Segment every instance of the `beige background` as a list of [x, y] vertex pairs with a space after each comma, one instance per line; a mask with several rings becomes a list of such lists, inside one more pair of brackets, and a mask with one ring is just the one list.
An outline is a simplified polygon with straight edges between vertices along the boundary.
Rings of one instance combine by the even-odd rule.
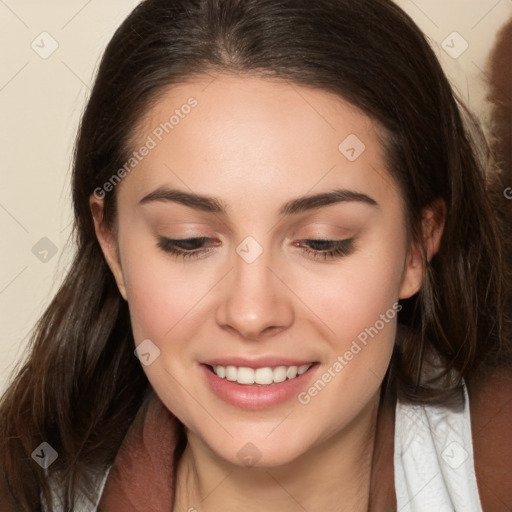
[[[0, 42], [2, 50], [2, 64], [0, 68], [0, 144], [1, 148], [0, 213], [0, 228], [2, 243], [0, 255], [0, 391], [4, 389], [16, 362], [23, 358], [30, 331], [62, 280], [72, 249], [67, 242], [71, 227], [69, 180], [73, 140], [101, 53], [116, 28], [139, 0], [44, 0], [0, 0]], [[429, 37], [453, 83], [475, 112], [484, 119], [488, 116], [485, 101], [485, 63], [496, 33], [512, 14], [512, 0], [399, 0], [399, 4], [410, 14]], [[448, 51], [457, 52], [464, 48], [464, 39], [469, 46], [457, 59], [450, 57], [443, 48], [443, 40]], [[57, 48], [47, 59], [45, 53], [58, 44]], [[462, 38], [451, 35], [455, 30]], [[52, 256], [52, 246], [58, 251]]]

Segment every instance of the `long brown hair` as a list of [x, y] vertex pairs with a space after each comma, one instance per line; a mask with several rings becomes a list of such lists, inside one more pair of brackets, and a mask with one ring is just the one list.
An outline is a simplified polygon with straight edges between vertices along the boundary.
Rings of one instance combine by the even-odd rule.
[[[73, 185], [76, 255], [66, 279], [35, 329], [29, 357], [4, 395], [0, 407], [0, 465], [18, 510], [40, 510], [41, 503], [49, 500], [47, 475], [31, 458], [32, 451], [44, 440], [60, 454], [47, 473], [58, 479], [65, 510], [73, 510], [78, 489], [87, 487], [87, 476], [107, 469], [150, 386], [135, 355], [127, 305], [120, 295], [97, 242], [88, 197], [120, 168], [133, 148], [128, 144], [138, 122], [163, 90], [197, 74], [225, 71], [278, 78], [336, 93], [376, 120], [387, 134], [384, 143], [392, 175], [401, 188], [411, 239], [421, 240], [420, 220], [423, 209], [442, 198], [448, 207], [441, 249], [428, 266], [422, 291], [404, 303], [398, 321], [408, 328], [408, 335], [397, 343], [391, 366], [402, 398], [418, 402], [443, 403], [447, 394], [433, 382], [421, 380], [422, 368], [435, 356], [445, 372], [454, 371], [459, 378], [470, 375], [480, 363], [510, 365], [510, 350], [502, 334], [503, 267], [500, 229], [488, 196], [483, 160], [475, 145], [483, 145], [476, 121], [467, 115], [466, 129], [458, 103], [435, 56], [418, 27], [390, 0], [144, 0], [116, 31], [105, 52], [79, 129], [74, 156]], [[115, 189], [105, 196], [105, 216], [110, 223], [116, 222]]]

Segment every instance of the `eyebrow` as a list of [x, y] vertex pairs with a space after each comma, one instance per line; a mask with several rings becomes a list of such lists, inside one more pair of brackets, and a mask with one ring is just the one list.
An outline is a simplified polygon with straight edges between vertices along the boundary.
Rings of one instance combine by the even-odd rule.
[[[281, 217], [294, 215], [308, 211], [313, 210], [343, 202], [356, 202], [366, 204], [373, 207], [378, 207], [378, 203], [371, 197], [363, 193], [345, 189], [336, 189], [331, 191], [312, 195], [303, 196], [289, 201], [282, 206], [278, 212]], [[210, 213], [226, 215], [228, 208], [226, 203], [214, 197], [187, 192], [175, 189], [161, 187], [147, 195], [140, 200], [138, 204], [145, 204], [156, 201], [163, 202], [175, 202], [191, 208]]]

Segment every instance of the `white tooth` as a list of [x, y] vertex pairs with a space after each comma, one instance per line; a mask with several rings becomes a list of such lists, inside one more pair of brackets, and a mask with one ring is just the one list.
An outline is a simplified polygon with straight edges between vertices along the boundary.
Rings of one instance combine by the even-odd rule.
[[251, 368], [244, 367], [240, 367], [239, 369], [238, 367], [237, 378], [237, 382], [241, 384], [253, 384], [254, 382], [255, 373], [253, 369]]
[[265, 367], [263, 368], [259, 368], [255, 371], [255, 375], [254, 379], [255, 383], [264, 385], [268, 385], [272, 383], [273, 379], [273, 372], [271, 368], [269, 367]]
[[311, 365], [310, 364], [306, 364], [299, 367], [298, 366], [297, 374], [300, 375], [304, 373], [308, 370]]
[[273, 381], [276, 383], [280, 383], [285, 381], [287, 377], [287, 369], [285, 366], [281, 366], [276, 368], [273, 370]]
[[298, 368], [297, 366], [291, 366], [290, 368], [289, 366], [286, 372], [286, 375], [288, 379], [291, 379], [296, 377]]
[[229, 381], [235, 382], [236, 381], [241, 384], [250, 385], [255, 383], [262, 385], [269, 385], [273, 383], [280, 383], [286, 381], [287, 378], [292, 379], [306, 372], [313, 364], [306, 364], [299, 367], [295, 366], [285, 367], [287, 366], [280, 366], [275, 368], [267, 367], [259, 368], [255, 370], [247, 367], [224, 366], [218, 365], [212, 367], [216, 375], [220, 378], [225, 378]]
[[237, 380], [237, 368], [234, 366], [227, 366], [225, 369], [225, 373], [226, 379], [233, 382]]

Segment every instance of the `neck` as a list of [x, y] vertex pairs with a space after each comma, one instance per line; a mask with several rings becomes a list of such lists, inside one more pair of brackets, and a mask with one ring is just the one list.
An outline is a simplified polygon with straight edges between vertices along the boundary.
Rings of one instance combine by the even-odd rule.
[[[379, 397], [378, 392], [367, 405], [349, 425], [318, 443], [289, 463], [276, 467], [242, 467], [231, 464], [214, 453], [193, 433], [187, 432], [187, 446], [178, 464], [175, 503], [175, 511], [180, 512], [198, 511], [205, 512], [221, 511], [232, 512], [242, 510], [249, 512], [260, 511], [263, 504], [267, 512], [290, 512], [300, 510], [313, 512], [329, 510], [339, 512], [364, 512], [368, 511], [372, 460], [375, 438]], [[338, 507], [333, 509], [333, 502]]]

